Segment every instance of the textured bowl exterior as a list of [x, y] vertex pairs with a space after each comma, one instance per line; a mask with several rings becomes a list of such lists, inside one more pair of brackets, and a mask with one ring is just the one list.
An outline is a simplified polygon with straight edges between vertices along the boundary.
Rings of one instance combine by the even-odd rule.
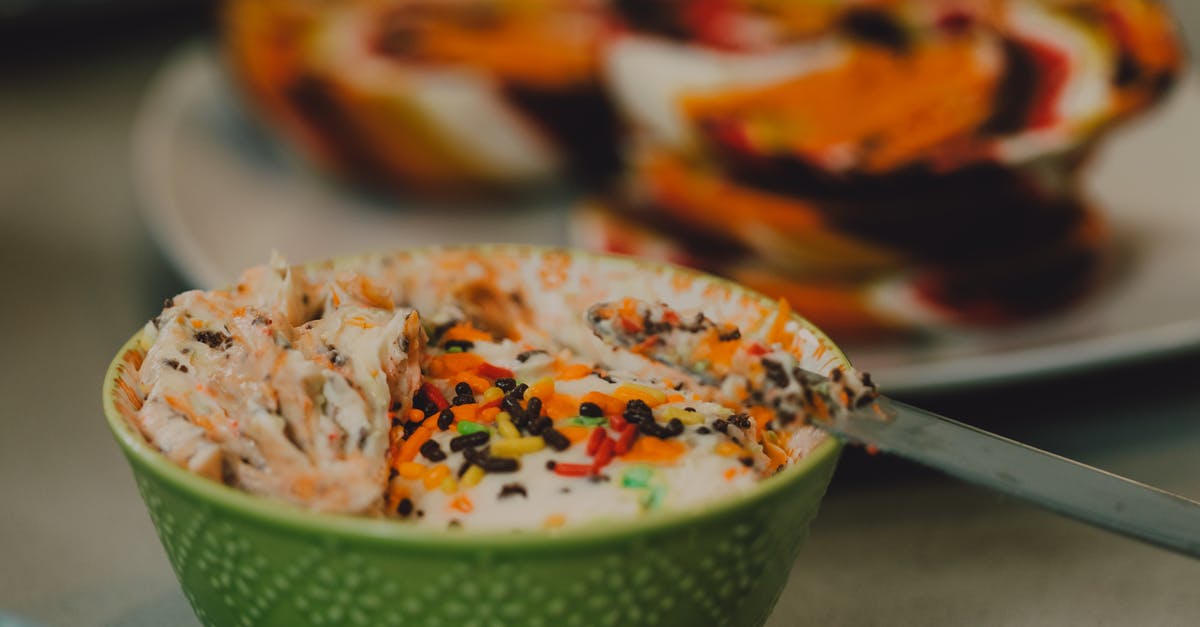
[[[122, 415], [119, 378], [138, 339], [136, 335], [115, 358], [105, 382], [104, 403], [109, 425], [131, 465], [137, 486], [179, 581], [198, 618], [207, 626], [377, 625], [478, 626], [503, 625], [761, 625], [774, 607], [834, 470], [841, 445], [831, 437], [789, 469], [747, 493], [691, 511], [652, 513], [631, 522], [587, 524], [557, 532], [491, 533], [418, 530], [393, 521], [316, 514], [254, 496], [192, 474], [172, 464], [150, 447]], [[656, 272], [685, 273], [704, 281], [719, 280], [657, 264], [645, 264]], [[521, 246], [522, 254], [562, 254]], [[575, 258], [596, 260], [604, 257], [570, 253]], [[720, 282], [741, 297], [745, 290]], [[819, 333], [796, 317], [803, 328]], [[837, 363], [845, 359], [833, 348]]]

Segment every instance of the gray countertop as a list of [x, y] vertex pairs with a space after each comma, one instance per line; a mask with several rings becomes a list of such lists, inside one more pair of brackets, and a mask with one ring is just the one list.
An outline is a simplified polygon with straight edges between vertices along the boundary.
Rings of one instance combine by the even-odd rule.
[[[100, 418], [99, 388], [105, 365], [122, 341], [156, 310], [164, 297], [183, 289], [143, 230], [134, 208], [129, 179], [129, 132], [138, 98], [161, 59], [178, 43], [176, 36], [156, 34], [0, 69], [0, 295], [0, 337], [5, 356], [0, 377], [0, 492], [0, 608], [49, 625], [195, 625], [136, 492], [130, 473]], [[805, 622], [830, 625], [1200, 625], [1200, 563], [1093, 529], [900, 462], [849, 451], [770, 624], [777, 627]], [[1200, 499], [1200, 389], [1192, 376], [1200, 370], [1200, 354], [1026, 386], [910, 400], [1071, 457]], [[1185, 20], [1200, 27], [1200, 3], [1186, 4]]]

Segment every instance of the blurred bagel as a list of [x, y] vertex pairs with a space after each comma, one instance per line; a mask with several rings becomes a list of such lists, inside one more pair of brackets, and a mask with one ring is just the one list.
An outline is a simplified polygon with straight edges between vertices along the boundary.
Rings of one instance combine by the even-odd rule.
[[224, 47], [231, 70], [263, 117], [318, 163], [342, 175], [401, 190], [453, 191], [515, 187], [569, 173], [602, 180], [618, 166], [616, 149], [619, 133], [612, 108], [597, 78], [601, 39], [611, 26], [604, 2], [585, 0], [225, 0], [222, 13]]

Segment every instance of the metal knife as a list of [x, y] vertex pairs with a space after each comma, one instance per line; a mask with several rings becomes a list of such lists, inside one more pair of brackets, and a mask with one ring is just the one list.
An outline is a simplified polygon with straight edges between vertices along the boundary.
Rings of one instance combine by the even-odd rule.
[[887, 417], [883, 419], [871, 409], [847, 412], [830, 421], [812, 421], [813, 425], [847, 441], [868, 445], [974, 483], [1026, 500], [1052, 511], [1158, 546], [1200, 559], [1200, 503], [1155, 488], [881, 396], [875, 402]]

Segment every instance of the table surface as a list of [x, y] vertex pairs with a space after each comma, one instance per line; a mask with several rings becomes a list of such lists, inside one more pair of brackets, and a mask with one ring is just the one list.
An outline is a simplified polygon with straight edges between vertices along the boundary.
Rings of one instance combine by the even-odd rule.
[[[0, 397], [8, 401], [0, 419], [0, 609], [50, 625], [195, 626], [136, 491], [129, 471], [100, 418], [99, 389], [107, 360], [126, 337], [156, 311], [164, 297], [183, 289], [140, 225], [131, 195], [128, 134], [139, 97], [157, 66], [180, 41], [181, 33], [148, 30], [25, 60], [0, 67], [0, 292], [7, 296], [0, 310], [0, 343], [8, 355], [0, 369]], [[1183, 625], [1200, 623], [1199, 562], [1102, 532], [898, 461], [849, 451], [769, 625], [779, 627], [807, 621], [828, 625]], [[1200, 354], [1148, 363], [1021, 387], [909, 400], [1018, 439], [1200, 500], [1200, 391], [1191, 374], [1200, 371]], [[1185, 3], [1184, 22], [1200, 31], [1200, 3]]]

